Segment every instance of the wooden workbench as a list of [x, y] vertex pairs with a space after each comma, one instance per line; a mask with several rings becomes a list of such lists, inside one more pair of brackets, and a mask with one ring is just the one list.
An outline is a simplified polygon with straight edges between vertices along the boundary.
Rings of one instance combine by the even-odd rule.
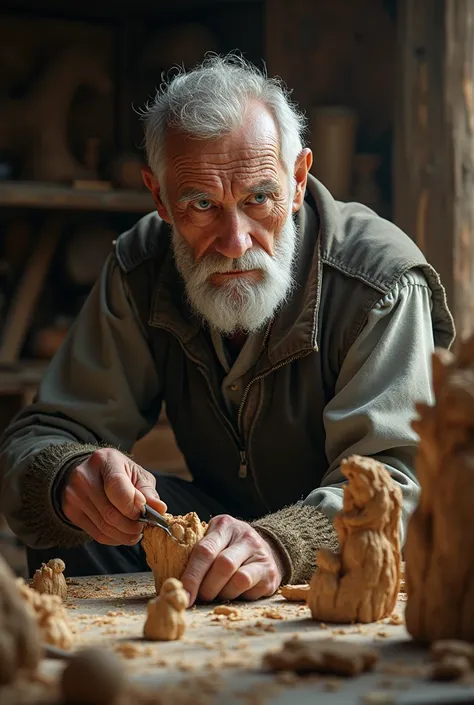
[[[196, 682], [196, 698], [201, 687], [216, 691], [206, 696], [216, 703], [270, 703], [274, 705], [316, 705], [320, 703], [339, 705], [367, 702], [408, 704], [441, 702], [445, 696], [460, 693], [471, 695], [474, 703], [474, 686], [431, 683], [426, 678], [427, 652], [411, 643], [403, 625], [391, 624], [388, 620], [372, 625], [340, 627], [313, 622], [305, 605], [287, 602], [278, 596], [254, 603], [235, 603], [244, 618], [236, 622], [213, 614], [214, 605], [194, 607], [188, 613], [188, 628], [182, 641], [168, 643], [143, 641], [142, 634], [148, 600], [155, 595], [151, 573], [118, 576], [105, 576], [69, 580], [68, 612], [78, 648], [87, 645], [102, 645], [117, 652], [123, 660], [124, 667], [133, 679], [154, 688], [184, 680]], [[355, 679], [340, 679], [324, 676], [296, 679], [295, 683], [285, 684], [261, 669], [261, 655], [269, 649], [276, 648], [286, 639], [296, 634], [303, 638], [317, 638], [354, 641], [370, 644], [381, 651], [381, 659], [374, 672]], [[63, 667], [60, 661], [45, 660], [41, 670], [50, 676]], [[396, 612], [403, 615], [404, 603], [399, 601]], [[275, 612], [283, 618], [275, 620]]]

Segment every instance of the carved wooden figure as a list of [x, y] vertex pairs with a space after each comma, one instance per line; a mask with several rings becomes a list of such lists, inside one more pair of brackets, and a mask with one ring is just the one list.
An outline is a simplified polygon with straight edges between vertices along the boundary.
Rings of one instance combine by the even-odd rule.
[[195, 511], [182, 516], [165, 515], [170, 527], [173, 538], [161, 528], [148, 526], [144, 528], [144, 537], [141, 543], [145, 551], [147, 562], [154, 574], [156, 593], [160, 594], [161, 587], [166, 579], [171, 577], [179, 579], [183, 574], [195, 544], [204, 537], [208, 524], [201, 522]]
[[37, 569], [33, 577], [33, 587], [40, 593], [60, 596], [61, 600], [65, 600], [67, 596], [67, 584], [64, 576], [65, 564], [61, 559], [51, 559], [47, 564], [43, 564], [41, 568]]
[[42, 642], [67, 650], [71, 649], [73, 644], [73, 636], [69, 624], [66, 609], [58, 595], [41, 594], [28, 586], [22, 578], [18, 578], [16, 582], [17, 588], [20, 594], [31, 613], [34, 617], [40, 633], [40, 637]]
[[180, 581], [174, 578], [168, 578], [163, 584], [159, 595], [148, 602], [147, 611], [147, 618], [144, 627], [144, 637], [152, 640], [167, 641], [182, 639], [185, 629], [185, 622], [184, 615], [189, 603], [189, 598]]
[[435, 402], [433, 406], [422, 404], [416, 405], [420, 417], [412, 423], [420, 438], [416, 465], [421, 491], [419, 503], [409, 522], [405, 550], [405, 573], [407, 600], [405, 619], [408, 632], [417, 640], [430, 643], [440, 639], [456, 639], [474, 642], [474, 535], [472, 531], [472, 519], [474, 503], [474, 336], [461, 344], [457, 356], [444, 350], [435, 351], [432, 362]]
[[342, 462], [341, 468], [348, 481], [344, 489], [343, 510], [335, 517], [334, 524], [338, 535], [340, 550], [338, 554], [322, 548], [317, 554], [317, 568], [312, 578], [307, 603], [314, 619], [326, 622], [348, 623], [355, 622], [370, 623], [389, 616], [395, 607], [400, 584], [401, 562], [399, 529], [402, 499], [401, 491], [383, 464], [371, 458], [352, 456]]
[[34, 618], [24, 603], [19, 593], [14, 574], [0, 555], [0, 686], [13, 682], [22, 671], [35, 672], [41, 657], [41, 651], [38, 630]]

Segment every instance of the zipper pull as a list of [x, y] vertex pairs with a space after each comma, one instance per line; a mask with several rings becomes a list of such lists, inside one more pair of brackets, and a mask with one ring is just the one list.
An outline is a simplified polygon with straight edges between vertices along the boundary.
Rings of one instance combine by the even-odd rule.
[[239, 469], [238, 476], [241, 479], [245, 479], [247, 476], [247, 458], [245, 450], [240, 450], [240, 465]]

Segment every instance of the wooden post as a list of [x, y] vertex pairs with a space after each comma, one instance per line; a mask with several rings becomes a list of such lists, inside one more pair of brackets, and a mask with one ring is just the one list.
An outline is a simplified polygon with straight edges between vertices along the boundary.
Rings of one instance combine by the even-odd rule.
[[396, 105], [394, 174], [395, 222], [412, 236], [441, 276], [455, 320], [459, 339], [474, 332], [474, 107], [473, 84], [474, 62], [474, 2], [470, 0], [400, 0], [398, 7], [398, 80]]

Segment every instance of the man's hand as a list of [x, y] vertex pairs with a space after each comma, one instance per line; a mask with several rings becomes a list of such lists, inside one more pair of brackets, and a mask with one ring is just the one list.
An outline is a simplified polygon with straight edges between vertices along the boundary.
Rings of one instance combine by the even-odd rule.
[[146, 502], [160, 513], [166, 512], [166, 505], [160, 499], [155, 489], [155, 477], [116, 449], [101, 449], [96, 451], [85, 461], [79, 465], [71, 472], [62, 494], [62, 509], [67, 519], [83, 530], [100, 543], [110, 545], [135, 545], [141, 538], [142, 526], [137, 520]]
[[250, 600], [272, 595], [277, 591], [283, 578], [283, 571], [281, 562], [269, 544], [249, 524], [226, 515], [220, 515], [211, 520], [205, 536], [193, 549], [188, 565], [181, 579], [184, 587], [190, 595], [190, 606], [194, 603], [198, 595], [203, 601], [211, 601], [217, 597], [231, 601], [239, 597]]

